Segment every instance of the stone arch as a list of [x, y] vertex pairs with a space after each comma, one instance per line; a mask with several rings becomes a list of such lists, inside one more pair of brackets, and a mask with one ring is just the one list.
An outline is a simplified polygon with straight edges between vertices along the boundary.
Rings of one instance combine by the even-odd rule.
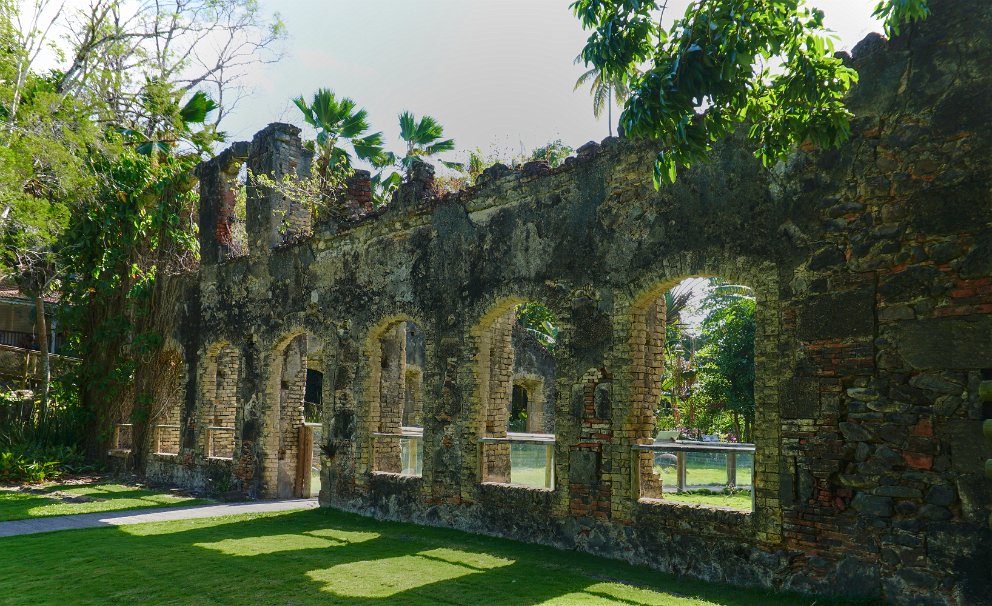
[[[271, 350], [268, 367], [267, 406], [264, 416], [266, 421], [262, 441], [262, 491], [264, 495], [282, 498], [302, 497], [306, 487], [306, 471], [309, 467], [310, 452], [301, 456], [300, 449], [301, 429], [304, 424], [304, 402], [308, 364], [309, 335], [305, 330], [295, 329], [284, 335]], [[301, 461], [307, 463], [305, 470], [301, 465]]]
[[[640, 496], [660, 488], [652, 471], [651, 453], [632, 453], [633, 445], [653, 442], [655, 406], [660, 396], [660, 377], [663, 370], [663, 358], [665, 318], [665, 292], [688, 277], [720, 277], [751, 287], [756, 297], [755, 370], [756, 421], [754, 429], [756, 447], [755, 460], [755, 517], [768, 529], [774, 528], [781, 515], [778, 503], [778, 481], [776, 473], [781, 446], [778, 429], [783, 360], [778, 356], [781, 315], [778, 269], [772, 262], [730, 255], [724, 251], [711, 250], [704, 253], [695, 253], [672, 259], [661, 259], [619, 296], [617, 317], [623, 330], [618, 331], [616, 347], [618, 372], [613, 417], [617, 428], [612, 468], [630, 470], [626, 475], [634, 489], [633, 474], [637, 474], [641, 489], [640, 494], [633, 494], [631, 490], [615, 490], [613, 494], [613, 512], [625, 515]], [[620, 402], [629, 402], [626, 408]]]
[[369, 451], [365, 459], [366, 469], [373, 472], [421, 476], [423, 472], [423, 378], [426, 337], [422, 325], [408, 315], [393, 315], [377, 323], [368, 333], [364, 347], [368, 370], [366, 376], [364, 415]]
[[[517, 324], [516, 311], [519, 305], [530, 302], [545, 304], [541, 296], [510, 295], [497, 300], [489, 306], [469, 332], [467, 341], [474, 354], [472, 373], [475, 402], [471, 418], [466, 424], [468, 442], [465, 452], [466, 465], [472, 469], [469, 476], [480, 482], [504, 484], [511, 484], [511, 445], [506, 442], [481, 442], [485, 439], [503, 439], [508, 437], [514, 385], [522, 385], [521, 380], [533, 387], [536, 383], [523, 374], [518, 374], [515, 381], [514, 364], [515, 356], [513, 338], [514, 328]], [[548, 308], [560, 323], [563, 316], [553, 301]], [[552, 419], [552, 424], [535, 433], [556, 433]], [[549, 402], [542, 397], [541, 404], [555, 408], [554, 398]], [[531, 377], [540, 379], [542, 394], [544, 393], [544, 378]]]

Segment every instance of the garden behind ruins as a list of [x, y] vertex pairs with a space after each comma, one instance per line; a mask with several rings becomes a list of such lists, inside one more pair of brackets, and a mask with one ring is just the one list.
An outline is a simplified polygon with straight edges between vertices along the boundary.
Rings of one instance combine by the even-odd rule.
[[[350, 170], [329, 188], [327, 162], [339, 161], [294, 124], [273, 123], [196, 164], [184, 183], [150, 190], [164, 200], [196, 195], [197, 262], [182, 261], [147, 284], [147, 311], [131, 317], [151, 338], [134, 354], [129, 385], [87, 430], [102, 437], [87, 453], [88, 466], [131, 479], [99, 489], [63, 485], [0, 494], [0, 603], [47, 603], [52, 582], [77, 596], [70, 603], [265, 603], [724, 604], [991, 604], [992, 584], [992, 5], [982, 0], [930, 0], [928, 16], [887, 37], [872, 33], [839, 59], [859, 76], [846, 98], [850, 135], [835, 146], [805, 140], [777, 162], [762, 163], [744, 126], [715, 142], [707, 160], [682, 167], [673, 183], [658, 178], [658, 142], [644, 137], [614, 136], [580, 146], [568, 156], [483, 167], [459, 188], [423, 154], [408, 154], [383, 205], [383, 181], [372, 170]], [[216, 506], [214, 502], [310, 503], [320, 508], [117, 525], [112, 509]], [[96, 515], [102, 528], [4, 537], [5, 521], [68, 514]], [[98, 348], [75, 362], [81, 375], [102, 359]], [[296, 103], [319, 122], [318, 97]], [[83, 399], [105, 389], [90, 383]]]

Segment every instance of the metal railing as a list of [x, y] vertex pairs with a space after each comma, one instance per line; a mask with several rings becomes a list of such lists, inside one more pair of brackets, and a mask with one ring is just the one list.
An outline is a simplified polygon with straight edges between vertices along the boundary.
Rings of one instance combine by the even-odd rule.
[[[177, 455], [179, 450], [180, 440], [180, 434], [181, 426], [177, 424], [158, 424], [153, 427], [153, 434], [154, 454], [165, 455]], [[162, 450], [162, 434], [167, 431], [175, 431], [177, 435], [175, 441], [176, 447], [175, 452]]]
[[[489, 481], [514, 485], [541, 487], [552, 490], [554, 486], [555, 449], [556, 439], [555, 434], [522, 433], [508, 432], [505, 437], [492, 437], [484, 436], [479, 439], [479, 476], [484, 482]], [[489, 480], [486, 476], [486, 458], [484, 454], [486, 444], [505, 444], [509, 444], [509, 481]], [[543, 458], [541, 463], [536, 462]]]
[[[675, 456], [668, 466], [675, 466], [675, 492], [683, 492], [690, 485], [687, 480], [687, 455], [691, 453], [713, 453], [725, 455], [725, 463], [726, 473], [725, 482], [715, 482], [713, 477], [710, 482], [703, 482], [702, 485], [718, 485], [724, 488], [737, 488], [738, 455], [749, 455], [753, 458], [750, 470], [750, 481], [752, 500], [752, 511], [754, 507], [754, 482], [755, 468], [753, 461], [756, 445], [749, 443], [738, 443], [684, 441], [658, 442], [650, 444], [641, 444], [632, 446], [635, 462], [639, 452], [653, 452], [652, 466], [657, 465], [658, 453]], [[641, 464], [631, 465], [633, 494], [641, 497]]]
[[[399, 433], [375, 432], [371, 433], [370, 455], [374, 471], [418, 476], [422, 475], [423, 459], [422, 444], [423, 438], [423, 427], [401, 427]], [[399, 472], [388, 470], [376, 469], [377, 453], [377, 443], [381, 440], [398, 440], [400, 448], [399, 458], [400, 462], [400, 468]]]
[[[209, 426], [206, 428], [207, 454], [208, 458], [229, 460], [233, 459], [235, 428], [223, 426]], [[217, 434], [230, 434], [230, 455], [218, 455], [214, 442]]]

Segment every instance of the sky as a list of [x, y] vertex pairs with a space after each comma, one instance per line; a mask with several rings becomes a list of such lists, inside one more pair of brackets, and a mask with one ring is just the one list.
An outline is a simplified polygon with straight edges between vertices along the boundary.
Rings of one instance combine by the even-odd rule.
[[[572, 62], [588, 37], [568, 8], [569, 0], [314, 0], [261, 0], [264, 10], [280, 13], [289, 34], [281, 61], [252, 69], [248, 81], [252, 91], [221, 126], [235, 140], [247, 138], [273, 120], [304, 125], [292, 98], [303, 94], [308, 100], [317, 88], [326, 87], [350, 97], [368, 110], [372, 128], [384, 132], [388, 145], [399, 151], [397, 113], [407, 109], [419, 116], [426, 113], [438, 119], [458, 147], [451, 157], [461, 161], [474, 148], [510, 157], [557, 139], [573, 147], [608, 136], [606, 119], [595, 120], [588, 88], [573, 91], [574, 83], [585, 68]], [[809, 3], [825, 11], [827, 25], [838, 34], [837, 49], [850, 49], [869, 32], [880, 30], [880, 24], [869, 17], [876, 0], [814, 0]], [[684, 11], [686, 0], [670, 0], [664, 20], [669, 23]]]
[[[249, 139], [270, 122], [283, 121], [306, 127], [292, 99], [301, 95], [309, 100], [318, 88], [330, 88], [340, 96], [348, 96], [367, 109], [373, 130], [384, 132], [387, 147], [398, 152], [401, 148], [397, 115], [403, 110], [434, 116], [444, 126], [445, 136], [456, 140], [456, 150], [445, 159], [463, 161], [476, 148], [506, 160], [558, 139], [573, 148], [608, 135], [606, 115], [595, 119], [588, 87], [573, 91], [575, 81], [587, 68], [573, 63], [588, 37], [569, 9], [570, 0], [259, 0], [263, 13], [279, 13], [289, 35], [282, 45], [282, 58], [276, 63], [258, 63], [250, 68], [245, 79], [249, 92], [221, 124], [231, 141]], [[837, 33], [837, 49], [849, 50], [868, 33], [882, 29], [870, 15], [876, 0], [806, 0], [825, 12], [826, 25]], [[666, 27], [685, 10], [688, 0], [667, 0]], [[62, 67], [51, 52], [45, 52], [37, 68]], [[89, 0], [56, 0], [51, 5], [65, 5], [69, 10], [89, 5]], [[34, 0], [20, 0], [25, 10]], [[313, 137], [313, 131], [305, 127], [304, 136]]]

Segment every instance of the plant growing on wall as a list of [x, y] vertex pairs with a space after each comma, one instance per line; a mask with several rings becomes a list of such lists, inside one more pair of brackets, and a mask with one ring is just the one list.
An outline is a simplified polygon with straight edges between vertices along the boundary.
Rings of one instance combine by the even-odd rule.
[[332, 90], [322, 88], [315, 92], [310, 104], [301, 96], [293, 100], [302, 113], [305, 121], [317, 131], [315, 146], [316, 153], [315, 166], [318, 175], [326, 178], [334, 171], [351, 168], [353, 160], [353, 156], [377, 166], [385, 164], [387, 160], [384, 154], [382, 132], [368, 133], [370, 126], [367, 120], [367, 111], [363, 108], [358, 107], [355, 101], [347, 97], [338, 98]]
[[[592, 31], [579, 57], [607, 82], [627, 86], [631, 92], [619, 121], [627, 136], [657, 140], [660, 148], [654, 164], [654, 186], [675, 182], [678, 171], [705, 160], [717, 140], [727, 137], [740, 125], [749, 124], [747, 134], [756, 146], [756, 155], [768, 166], [783, 157], [803, 141], [823, 147], [837, 146], [848, 138], [850, 115], [842, 100], [857, 79], [857, 73], [834, 56], [832, 40], [823, 25], [823, 12], [806, 6], [804, 0], [697, 0], [689, 3], [685, 13], [666, 31], [657, 23], [658, 2], [651, 0], [577, 0], [570, 6], [584, 28]], [[900, 23], [922, 19], [927, 15], [927, 0], [885, 0], [876, 7], [875, 14], [885, 19], [887, 32], [897, 32]]]

